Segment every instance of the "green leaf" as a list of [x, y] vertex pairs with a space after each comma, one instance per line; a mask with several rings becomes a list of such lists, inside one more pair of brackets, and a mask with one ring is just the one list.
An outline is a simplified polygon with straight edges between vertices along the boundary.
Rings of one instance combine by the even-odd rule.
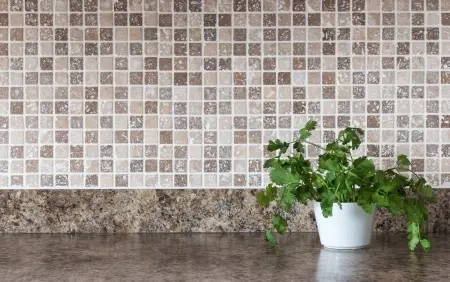
[[280, 152], [284, 154], [287, 150], [289, 147], [289, 143], [285, 142], [280, 141], [282, 140], [276, 139], [275, 141], [271, 140], [269, 141], [268, 148], [267, 146], [268, 151], [272, 152], [273, 151], [280, 150]]
[[265, 207], [269, 205], [270, 201], [268, 197], [266, 196], [265, 191], [260, 191], [256, 194], [257, 200], [257, 202], [263, 207]]
[[397, 164], [403, 166], [407, 166], [411, 165], [411, 163], [407, 157], [406, 155], [402, 154], [400, 155], [398, 155], [397, 160]]
[[335, 195], [333, 194], [328, 194], [323, 197], [321, 202], [320, 204], [322, 211], [323, 216], [326, 218], [330, 216], [332, 216], [332, 208], [334, 203], [335, 197]]
[[388, 207], [390, 203], [389, 200], [386, 195], [378, 194], [380, 193], [376, 192], [374, 194], [373, 192], [372, 198], [373, 202], [379, 207]]
[[272, 182], [281, 185], [292, 183], [297, 183], [300, 181], [299, 180], [298, 176], [295, 176], [289, 171], [284, 168], [279, 167], [275, 167], [270, 173], [270, 178]]
[[425, 251], [429, 251], [431, 248], [431, 244], [429, 240], [427, 239], [422, 239], [421, 238], [420, 243]]
[[295, 196], [290, 190], [286, 189], [285, 188], [284, 192], [281, 197], [280, 202], [280, 206], [283, 210], [287, 211], [291, 208], [295, 201]]
[[277, 189], [272, 184], [268, 184], [266, 188], [266, 191], [265, 191], [267, 198], [271, 201], [272, 201], [276, 198], [277, 194]]
[[287, 222], [282, 216], [278, 214], [274, 214], [272, 217], [272, 223], [275, 228], [276, 229], [278, 233], [283, 234], [286, 232], [287, 228]]
[[273, 245], [277, 245], [277, 242], [273, 234], [270, 230], [266, 230], [265, 233], [265, 240], [270, 243], [269, 244]]
[[279, 162], [278, 158], [272, 158], [267, 160], [266, 160], [264, 164], [264, 168], [270, 168], [275, 167], [277, 166]]
[[300, 153], [304, 153], [305, 149], [304, 151], [304, 146], [301, 142], [297, 141], [296, 141], [293, 146], [293, 147], [296, 151]]
[[408, 235], [409, 242], [408, 243], [409, 248], [412, 252], [416, 247], [417, 245], [420, 241], [420, 232], [419, 225], [415, 222], [409, 222], [408, 225], [407, 230], [409, 234]]
[[367, 213], [370, 214], [372, 214], [373, 210], [373, 208], [372, 204], [366, 203], [362, 205], [363, 210]]
[[309, 120], [306, 124], [302, 129], [300, 129], [299, 135], [299, 139], [301, 140], [305, 140], [309, 138], [311, 135], [311, 131], [312, 131], [316, 128], [317, 122], [314, 120]]

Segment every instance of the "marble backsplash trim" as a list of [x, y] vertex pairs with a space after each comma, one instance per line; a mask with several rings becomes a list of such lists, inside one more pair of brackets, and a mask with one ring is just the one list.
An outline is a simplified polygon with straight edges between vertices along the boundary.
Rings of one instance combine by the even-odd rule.
[[[164, 232], [240, 232], [261, 231], [270, 226], [268, 210], [261, 209], [256, 202], [255, 196], [256, 190], [246, 189], [213, 190], [209, 189], [151, 190], [8, 190], [0, 191], [0, 232], [9, 233], [111, 233]], [[435, 189], [434, 193], [440, 199], [439, 203], [429, 206], [429, 232], [448, 232], [450, 227], [450, 189]], [[288, 217], [291, 232], [316, 232], [314, 213], [311, 205], [308, 206], [297, 206]], [[395, 217], [379, 209], [377, 213], [374, 229], [378, 231], [405, 231], [405, 218]]]

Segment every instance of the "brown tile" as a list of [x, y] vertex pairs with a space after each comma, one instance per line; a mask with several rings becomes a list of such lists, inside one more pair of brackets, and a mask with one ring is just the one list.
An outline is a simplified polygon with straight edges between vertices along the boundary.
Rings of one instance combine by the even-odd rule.
[[51, 145], [42, 145], [40, 149], [40, 157], [45, 158], [53, 158], [53, 146]]
[[337, 34], [337, 39], [340, 40], [350, 40], [350, 28], [339, 28]]
[[363, 13], [352, 13], [352, 24], [357, 26], [361, 26], [365, 25], [366, 20], [365, 19], [365, 14]]
[[426, 0], [427, 11], [435, 11], [439, 10], [439, 0]]
[[233, 46], [233, 54], [236, 56], [246, 56], [246, 43], [234, 43]]
[[289, 72], [279, 72], [278, 75], [278, 84], [281, 85], [290, 85], [291, 83], [291, 73]]
[[409, 55], [410, 53], [410, 43], [408, 42], [398, 42], [397, 45], [397, 55]]
[[[306, 65], [305, 58], [301, 57], [295, 57], [293, 58], [293, 62], [292, 64], [293, 70], [304, 70], [306, 69]], [[272, 69], [275, 69], [275, 65], [274, 68]], [[275, 62], [275, 59], [274, 60]]]
[[230, 14], [219, 14], [218, 19], [219, 19], [218, 24], [219, 22], [219, 26], [224, 27], [222, 26], [228, 27], [226, 26], [231, 26], [232, 20], [232, 15]]
[[335, 55], [336, 45], [335, 43], [326, 43], [326, 42], [322, 44], [322, 54], [325, 55]]
[[450, 84], [450, 71], [442, 71], [441, 74], [441, 83], [446, 84]]
[[201, 1], [193, 0], [189, 0], [189, 11], [192, 12], [202, 12], [202, 3]]
[[427, 54], [432, 55], [438, 55], [439, 53], [439, 42], [427, 42], [426, 44]]
[[127, 11], [127, 0], [118, 0], [114, 2], [114, 11]]
[[321, 14], [319, 13], [308, 13], [308, 26], [320, 26], [321, 24]]
[[98, 11], [98, 0], [84, 0], [84, 11], [89, 12], [94, 12]]
[[445, 26], [450, 26], [450, 13], [442, 13], [441, 16], [441, 24]]
[[412, 0], [411, 3], [411, 10], [414, 11], [424, 11], [424, 0]]
[[292, 7], [293, 11], [305, 11], [305, 2], [307, 1], [303, 0], [293, 0], [292, 3], [293, 1]]
[[395, 25], [395, 13], [383, 13], [382, 16], [382, 25], [386, 26]]
[[189, 73], [189, 85], [202, 85], [202, 73], [198, 73], [193, 72]]
[[274, 13], [266, 13], [264, 14], [263, 15], [263, 26], [273, 27], [276, 26], [277, 23], [276, 18], [276, 14]]
[[114, 16], [114, 25], [117, 26], [127, 26], [128, 24], [128, 14], [124, 13], [115, 13]]
[[[40, 25], [43, 26], [53, 26], [53, 14], [41, 13], [40, 16]], [[1, 15], [0, 17], [0, 26], [1, 24]]]
[[231, 70], [231, 58], [220, 58], [219, 61], [219, 70]]
[[424, 14], [422, 13], [413, 13], [412, 16], [411, 21], [412, 25], [424, 25], [425, 20], [424, 19]]
[[233, 75], [234, 78], [233, 79], [234, 85], [245, 85], [247, 84], [247, 80], [246, 73], [244, 72], [235, 72]]
[[290, 29], [286, 29], [283, 28], [279, 29], [278, 30], [278, 41], [290, 41], [291, 39], [291, 33]]
[[160, 14], [159, 17], [159, 26], [162, 27], [171, 27], [172, 25], [172, 14]]
[[276, 85], [276, 73], [274, 72], [264, 72], [263, 75], [263, 84], [266, 85]]
[[292, 20], [294, 26], [305, 26], [306, 24], [306, 18], [305, 14], [301, 13], [303, 14], [298, 13], [294, 13], [292, 17], [293, 17]]
[[336, 80], [335, 82], [335, 73], [333, 72], [323, 72], [322, 75], [322, 83], [325, 84], [335, 84]]
[[336, 7], [336, 0], [326, 0], [322, 1], [322, 11], [335, 11]]
[[439, 28], [427, 28], [426, 31], [426, 36], [427, 40], [439, 40]]

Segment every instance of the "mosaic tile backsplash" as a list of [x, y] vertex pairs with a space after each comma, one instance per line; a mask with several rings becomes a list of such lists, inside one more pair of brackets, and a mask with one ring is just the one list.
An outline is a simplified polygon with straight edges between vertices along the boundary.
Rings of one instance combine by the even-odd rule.
[[[269, 155], [264, 146], [271, 138], [293, 139], [299, 127], [312, 118], [319, 122], [320, 128], [312, 138], [318, 143], [332, 140], [340, 128], [350, 125], [366, 128], [366, 140], [360, 151], [374, 158], [380, 167], [392, 166], [396, 155], [402, 153], [411, 156], [413, 169], [424, 176], [436, 187], [450, 187], [450, 0], [158, 0], [0, 0], [0, 187], [9, 188], [260, 188], [269, 180], [261, 165]], [[308, 147], [308, 155], [313, 158], [319, 153]]]

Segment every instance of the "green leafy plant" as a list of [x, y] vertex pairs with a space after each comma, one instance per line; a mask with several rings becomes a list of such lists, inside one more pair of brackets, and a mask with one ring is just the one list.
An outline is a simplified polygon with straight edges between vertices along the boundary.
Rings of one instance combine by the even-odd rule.
[[[359, 148], [364, 132], [361, 128], [348, 127], [339, 133], [337, 140], [329, 143], [324, 147], [307, 141], [316, 127], [316, 121], [310, 119], [303, 128], [299, 130], [298, 138], [292, 142], [285, 142], [277, 139], [269, 141], [268, 151], [277, 152], [276, 156], [265, 161], [264, 167], [270, 169], [270, 182], [265, 189], [257, 193], [257, 200], [260, 205], [265, 207], [271, 204], [276, 208], [272, 218], [272, 225], [278, 233], [282, 234], [288, 231], [288, 223], [283, 215], [291, 209], [296, 202], [304, 204], [309, 200], [319, 201], [324, 217], [332, 216], [332, 207], [335, 202], [341, 207], [341, 203], [358, 203], [366, 212], [371, 213], [374, 205], [379, 208], [384, 208], [393, 214], [407, 216], [408, 247], [413, 251], [419, 243], [426, 252], [430, 249], [430, 243], [424, 234], [426, 229], [427, 215], [426, 203], [437, 200], [432, 196], [432, 187], [426, 184], [426, 180], [418, 175], [410, 169], [411, 163], [405, 155], [399, 155], [395, 166], [389, 169], [377, 170], [372, 160], [365, 156], [353, 157], [351, 152]], [[311, 146], [321, 150], [316, 167], [312, 166], [311, 162], [305, 156], [305, 146]], [[277, 244], [272, 231], [266, 230], [266, 240], [273, 244]]]

